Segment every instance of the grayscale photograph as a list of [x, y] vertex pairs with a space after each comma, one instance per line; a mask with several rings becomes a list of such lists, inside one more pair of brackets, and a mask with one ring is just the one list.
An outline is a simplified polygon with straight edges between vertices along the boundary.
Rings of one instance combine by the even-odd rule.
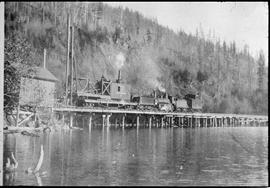
[[0, 185], [9, 186], [260, 186], [265, 187], [269, 186], [268, 177], [268, 15], [268, 2], [97, 2], [78, 1], [18, 2], [0, 2], [1, 43], [0, 58], [1, 106], [0, 117], [0, 173], [2, 177]]

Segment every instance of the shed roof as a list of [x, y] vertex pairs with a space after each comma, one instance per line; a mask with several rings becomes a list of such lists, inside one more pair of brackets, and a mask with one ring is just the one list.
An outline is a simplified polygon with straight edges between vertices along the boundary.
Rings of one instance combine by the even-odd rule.
[[45, 68], [41, 67], [34, 67], [32, 68], [30, 69], [32, 70], [29, 70], [28, 76], [34, 79], [49, 81], [53, 82], [57, 82], [58, 80], [50, 71]]

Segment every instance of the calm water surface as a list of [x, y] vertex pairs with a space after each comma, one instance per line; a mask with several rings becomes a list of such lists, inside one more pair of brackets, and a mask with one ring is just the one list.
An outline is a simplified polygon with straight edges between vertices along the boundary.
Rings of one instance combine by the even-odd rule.
[[[128, 129], [114, 128], [109, 129], [95, 128], [91, 130], [65, 130], [49, 133], [44, 133], [39, 137], [32, 137], [15, 134], [5, 135], [4, 154], [4, 161], [13, 151], [19, 163], [14, 178], [8, 181], [4, 180], [4, 184], [19, 185], [140, 185], [215, 185], [268, 185], [268, 128], [264, 127], [191, 128], [156, 128]], [[40, 171], [48, 171], [46, 176], [38, 178], [31, 174], [26, 174], [25, 170], [30, 167], [34, 167], [38, 161], [41, 143], [44, 145], [44, 160]]]

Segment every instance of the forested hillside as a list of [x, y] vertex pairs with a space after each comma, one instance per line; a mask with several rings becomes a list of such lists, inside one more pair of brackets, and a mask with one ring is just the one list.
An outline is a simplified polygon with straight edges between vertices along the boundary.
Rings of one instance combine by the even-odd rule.
[[114, 8], [102, 3], [93, 3], [75, 2], [71, 3], [59, 2], [5, 2], [5, 45], [16, 37], [26, 41], [31, 54], [26, 50], [22, 53], [28, 53], [30, 64], [42, 65], [43, 59], [43, 49], [47, 48], [47, 68], [60, 80], [57, 95], [63, 95], [64, 88], [67, 36], [67, 13], [69, 12], [76, 28], [75, 33], [75, 57], [78, 64], [78, 73], [80, 77], [88, 77], [95, 81], [103, 75], [109, 79], [115, 80], [117, 76], [119, 54], [123, 59], [122, 74], [123, 80], [132, 85], [132, 93], [145, 94], [157, 87], [164, 89], [171, 94], [181, 96], [189, 92], [198, 92], [201, 96], [204, 104], [203, 108], [205, 112], [245, 113], [254, 114], [268, 114], [268, 70], [265, 66], [265, 60], [264, 53], [260, 53], [259, 58], [252, 57], [249, 53], [247, 45], [244, 49], [239, 49], [234, 42], [227, 42], [223, 41], [211, 42], [208, 38], [214, 38], [213, 33], [204, 34], [204, 31], [199, 29], [196, 35], [187, 34], [184, 30], [176, 33], [169, 29], [158, 24], [156, 20], [151, 20], [144, 17], [139, 13], [128, 9]]

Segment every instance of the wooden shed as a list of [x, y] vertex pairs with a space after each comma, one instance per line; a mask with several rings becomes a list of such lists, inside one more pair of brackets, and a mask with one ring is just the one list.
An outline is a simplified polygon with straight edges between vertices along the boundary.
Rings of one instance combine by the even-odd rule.
[[43, 107], [53, 107], [55, 100], [55, 85], [58, 80], [57, 79], [51, 72], [47, 70], [44, 65], [44, 67], [35, 67], [27, 77], [22, 77], [21, 80], [20, 95], [20, 99], [19, 101], [20, 105], [25, 105]]
[[130, 85], [122, 83], [111, 83], [110, 90], [110, 95], [112, 99], [118, 99], [118, 100], [120, 99], [129, 101], [130, 99], [130, 89], [131, 89]]

